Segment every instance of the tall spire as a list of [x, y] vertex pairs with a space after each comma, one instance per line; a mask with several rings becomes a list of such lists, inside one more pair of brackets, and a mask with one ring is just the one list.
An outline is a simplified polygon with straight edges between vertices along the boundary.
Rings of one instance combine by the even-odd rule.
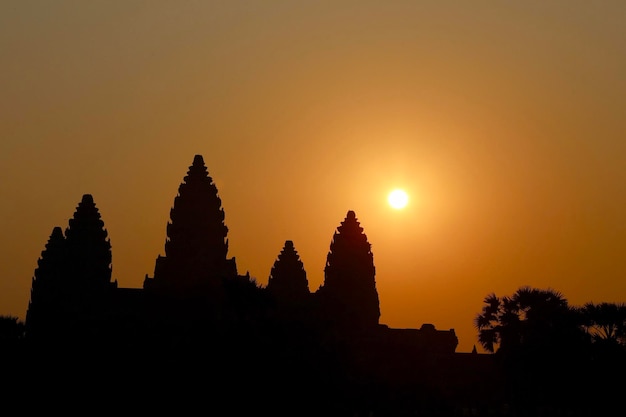
[[156, 261], [154, 278], [145, 277], [144, 288], [166, 288], [171, 290], [184, 291], [192, 289], [208, 289], [218, 287], [225, 276], [236, 275], [236, 267], [233, 259], [227, 259], [228, 245], [227, 235], [228, 229], [224, 222], [225, 216], [217, 188], [209, 174], [201, 155], [195, 155], [192, 164], [178, 189], [178, 193], [174, 200], [174, 204], [170, 211], [170, 220], [166, 228], [165, 256], [159, 256]]
[[344, 220], [334, 234], [327, 257], [324, 273], [324, 282], [318, 291], [322, 303], [322, 307], [334, 322], [350, 327], [361, 328], [373, 326], [378, 324], [380, 315], [379, 302], [375, 279], [375, 269], [371, 247], [354, 211], [350, 210]]

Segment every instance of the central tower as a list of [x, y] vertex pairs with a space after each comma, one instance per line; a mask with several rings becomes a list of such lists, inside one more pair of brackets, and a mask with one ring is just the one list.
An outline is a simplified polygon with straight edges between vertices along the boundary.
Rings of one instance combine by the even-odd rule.
[[147, 290], [166, 293], [171, 295], [194, 296], [208, 295], [222, 290], [224, 279], [237, 276], [235, 258], [227, 258], [228, 246], [227, 234], [228, 229], [224, 222], [225, 216], [216, 186], [209, 175], [202, 156], [195, 155], [193, 162], [179, 188], [170, 212], [170, 220], [167, 225], [167, 235], [165, 245], [165, 256], [159, 255], [156, 261], [153, 279], [146, 276], [143, 287]]

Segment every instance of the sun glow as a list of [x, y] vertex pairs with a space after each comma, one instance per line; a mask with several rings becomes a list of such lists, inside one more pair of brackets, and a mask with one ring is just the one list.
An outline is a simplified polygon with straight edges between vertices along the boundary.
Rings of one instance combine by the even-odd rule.
[[409, 197], [407, 193], [403, 190], [399, 189], [395, 189], [389, 193], [388, 198], [388, 202], [391, 207], [395, 209], [403, 209], [408, 203]]

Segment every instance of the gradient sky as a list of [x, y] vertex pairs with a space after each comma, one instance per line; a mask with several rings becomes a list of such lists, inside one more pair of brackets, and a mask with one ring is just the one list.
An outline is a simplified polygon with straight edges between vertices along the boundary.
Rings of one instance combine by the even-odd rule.
[[[164, 252], [166, 225], [177, 190], [196, 154], [202, 154], [209, 172], [217, 184], [229, 229], [229, 256], [235, 256], [240, 274], [248, 272], [263, 285], [286, 240], [292, 240], [303, 262], [312, 292], [320, 286], [332, 235], [349, 210], [354, 210], [373, 248], [382, 322], [392, 327], [418, 327], [428, 322], [443, 330], [454, 328], [459, 338], [458, 352], [470, 351], [477, 342], [473, 321], [487, 294], [510, 295], [523, 285], [559, 290], [571, 303], [626, 302], [626, 3], [622, 1], [233, 1], [48, 1], [11, 0], [0, 2], [0, 314], [25, 318], [34, 267], [55, 225], [66, 228], [83, 194], [92, 193], [112, 242], [113, 276], [121, 287], [141, 287], [146, 274], [153, 276], [155, 258]], [[394, 187], [404, 187], [411, 195], [410, 205], [400, 212], [389, 208], [385, 196]]]

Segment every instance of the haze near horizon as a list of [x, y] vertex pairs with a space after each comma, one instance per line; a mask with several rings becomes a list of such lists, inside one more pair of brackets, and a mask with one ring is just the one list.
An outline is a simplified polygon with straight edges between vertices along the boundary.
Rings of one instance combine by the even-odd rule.
[[[473, 321], [486, 294], [508, 295], [523, 285], [557, 289], [573, 304], [626, 301], [626, 26], [626, 4], [614, 0], [596, 3], [558, 1], [511, 4], [488, 2], [313, 2], [251, 1], [205, 2], [131, 1], [82, 3], [62, 0], [3, 3], [0, 7], [0, 56], [4, 70], [0, 100], [0, 198], [0, 255], [0, 315], [25, 316], [34, 268], [54, 225], [65, 228], [83, 194], [92, 194], [112, 242], [113, 276], [120, 287], [140, 287], [146, 274], [153, 275], [155, 258], [164, 251], [165, 230], [174, 196], [195, 154], [202, 154], [220, 194], [229, 230], [229, 256], [235, 256], [239, 270], [266, 284], [272, 265], [287, 239], [292, 241], [303, 262], [312, 292], [322, 283], [324, 265], [333, 233], [350, 209], [354, 211], [372, 246], [383, 325], [418, 328], [424, 323], [457, 331], [459, 352], [469, 352], [477, 342]], [[390, 190], [404, 188], [411, 203], [397, 211], [386, 202]]]

